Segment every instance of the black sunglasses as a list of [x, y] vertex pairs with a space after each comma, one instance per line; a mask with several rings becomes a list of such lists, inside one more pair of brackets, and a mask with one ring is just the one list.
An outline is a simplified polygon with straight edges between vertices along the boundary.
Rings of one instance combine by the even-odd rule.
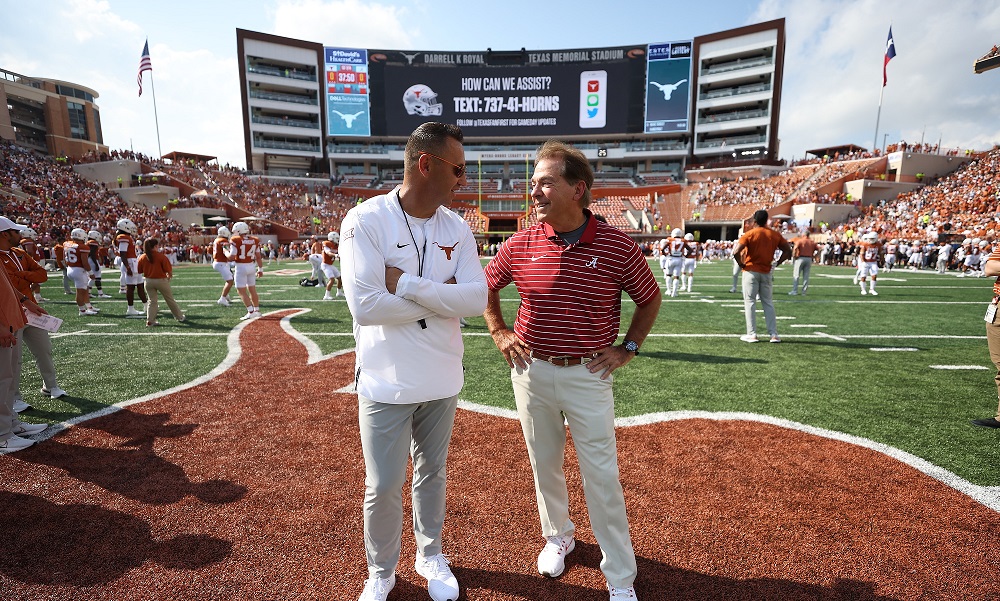
[[454, 173], [456, 178], [461, 178], [466, 172], [466, 165], [458, 165], [447, 160], [443, 158], [433, 154], [425, 151], [420, 151], [419, 155], [427, 155], [437, 159], [450, 165], [454, 167]]

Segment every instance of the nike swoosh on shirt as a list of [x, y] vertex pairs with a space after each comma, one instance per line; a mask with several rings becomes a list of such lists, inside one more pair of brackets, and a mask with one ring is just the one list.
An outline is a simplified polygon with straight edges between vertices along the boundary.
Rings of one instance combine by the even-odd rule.
[[533, 256], [532, 256], [530, 260], [533, 261], [533, 262], [545, 257], [546, 256], [544, 253], [543, 255]]
[[409, 244], [400, 244], [398, 243], [396, 244], [397, 248], [403, 248], [407, 246], [409, 246]]

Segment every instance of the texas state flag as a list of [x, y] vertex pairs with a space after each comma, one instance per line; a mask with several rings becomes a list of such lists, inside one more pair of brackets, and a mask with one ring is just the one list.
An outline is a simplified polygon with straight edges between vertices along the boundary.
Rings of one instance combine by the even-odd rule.
[[896, 52], [894, 46], [894, 41], [890, 25], [884, 58], [883, 73], [883, 88], [887, 82], [886, 68], [890, 60], [896, 56]]

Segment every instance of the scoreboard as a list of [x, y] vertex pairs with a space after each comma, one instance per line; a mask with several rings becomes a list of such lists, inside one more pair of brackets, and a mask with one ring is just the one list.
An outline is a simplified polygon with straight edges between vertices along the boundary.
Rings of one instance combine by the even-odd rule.
[[[373, 49], [326, 48], [328, 136], [407, 136], [420, 124], [431, 119], [458, 124], [469, 137], [619, 136], [625, 134], [688, 131], [690, 104], [691, 41], [662, 44], [579, 49], [499, 52], [412, 51]], [[667, 107], [659, 107], [664, 94], [649, 85], [647, 72], [655, 72], [659, 84], [673, 86]], [[663, 46], [668, 58], [663, 60]]]

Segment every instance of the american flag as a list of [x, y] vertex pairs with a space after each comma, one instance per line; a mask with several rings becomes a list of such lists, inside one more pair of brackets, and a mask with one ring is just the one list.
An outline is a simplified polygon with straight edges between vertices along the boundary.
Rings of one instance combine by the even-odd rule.
[[888, 38], [884, 57], [883, 72], [883, 87], [885, 87], [887, 80], [886, 68], [890, 60], [896, 56], [896, 54], [892, 32], [890, 25]]
[[137, 81], [139, 88], [139, 97], [142, 93], [142, 76], [144, 71], [152, 71], [152, 69], [148, 45], [148, 40], [147, 40], [144, 47], [140, 60], [137, 77]]

